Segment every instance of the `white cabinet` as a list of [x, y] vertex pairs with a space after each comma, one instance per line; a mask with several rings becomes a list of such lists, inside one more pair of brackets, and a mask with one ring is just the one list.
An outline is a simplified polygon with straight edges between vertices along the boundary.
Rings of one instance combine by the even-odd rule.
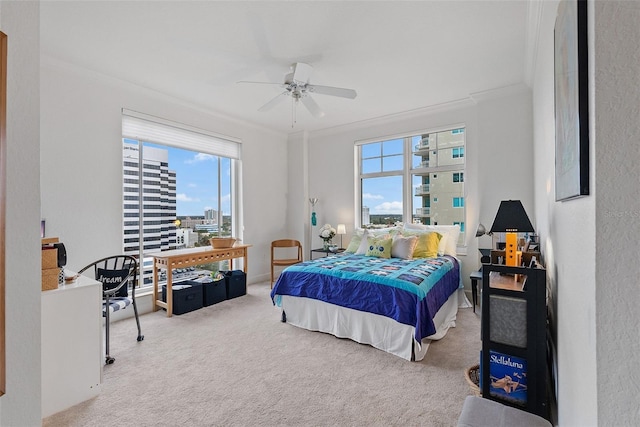
[[57, 289], [42, 291], [41, 310], [42, 403], [42, 418], [63, 410], [97, 395], [101, 391], [102, 377], [102, 344], [103, 340], [102, 311], [102, 290], [100, 282], [81, 276], [75, 283], [61, 286]]

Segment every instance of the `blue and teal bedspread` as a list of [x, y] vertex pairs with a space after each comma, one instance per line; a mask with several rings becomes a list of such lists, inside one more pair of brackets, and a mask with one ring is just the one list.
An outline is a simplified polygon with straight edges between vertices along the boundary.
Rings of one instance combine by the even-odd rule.
[[391, 318], [401, 323], [415, 327], [415, 338], [419, 341], [436, 332], [433, 320], [434, 315], [446, 301], [460, 286], [460, 270], [458, 260], [449, 256], [434, 258], [407, 260], [395, 258], [385, 259], [360, 255], [344, 254], [315, 259], [288, 267], [283, 271], [274, 286], [270, 296], [275, 304], [280, 306], [280, 295], [286, 295], [310, 298], [349, 308], [381, 315]]

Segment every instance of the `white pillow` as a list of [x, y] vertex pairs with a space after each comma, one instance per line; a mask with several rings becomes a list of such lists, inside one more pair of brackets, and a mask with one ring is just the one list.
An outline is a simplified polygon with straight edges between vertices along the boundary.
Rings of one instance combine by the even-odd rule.
[[355, 255], [365, 255], [369, 245], [368, 243], [368, 239], [369, 231], [365, 229], [364, 231], [363, 229], [362, 239], [360, 244], [358, 248], [355, 253]]
[[424, 225], [420, 224], [404, 223], [403, 228], [407, 230], [414, 231], [424, 230], [425, 231], [435, 231], [441, 234], [442, 238], [440, 241], [438, 249], [438, 254], [441, 255], [445, 254], [447, 255], [456, 256], [457, 252], [457, 244], [460, 232], [460, 225]]
[[368, 232], [370, 236], [380, 237], [381, 236], [389, 234], [389, 235], [393, 236], [399, 232], [401, 231], [401, 227], [395, 226], [391, 227], [381, 228], [372, 228], [366, 229]]
[[416, 246], [418, 242], [418, 236], [413, 236], [405, 237], [401, 235], [395, 235], [393, 238], [391, 252], [391, 257], [396, 258], [408, 259], [409, 260], [413, 259], [413, 253]]

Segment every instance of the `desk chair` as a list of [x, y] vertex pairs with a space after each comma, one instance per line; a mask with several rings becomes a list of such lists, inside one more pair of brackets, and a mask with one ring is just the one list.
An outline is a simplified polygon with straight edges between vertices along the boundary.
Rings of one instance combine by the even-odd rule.
[[[105, 336], [106, 340], [105, 351], [106, 352], [105, 363], [111, 365], [116, 359], [110, 356], [109, 339], [110, 313], [123, 309], [131, 305], [133, 306], [138, 332], [137, 341], [142, 341], [144, 337], [141, 332], [135, 295], [135, 290], [137, 282], [138, 263], [134, 257], [126, 255], [117, 255], [100, 259], [86, 266], [79, 271], [78, 274], [91, 273], [87, 275], [102, 283], [103, 285], [103, 293], [102, 314], [105, 319]], [[131, 296], [129, 296], [129, 284], [130, 288]]]
[[[273, 284], [275, 280], [274, 275], [274, 266], [290, 266], [302, 262], [302, 245], [298, 240], [286, 239], [279, 239], [281, 240], [276, 240], [271, 243], [271, 288], [273, 288]], [[281, 255], [286, 248], [297, 248], [297, 258], [277, 258], [276, 255]], [[292, 252], [291, 249], [288, 249], [287, 255], [291, 256]]]

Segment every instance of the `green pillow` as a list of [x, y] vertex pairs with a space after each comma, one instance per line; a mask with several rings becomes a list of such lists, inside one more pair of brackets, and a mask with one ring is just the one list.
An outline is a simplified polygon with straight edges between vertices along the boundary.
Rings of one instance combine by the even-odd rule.
[[381, 238], [368, 238], [368, 246], [364, 256], [369, 256], [381, 258], [391, 258], [392, 238], [386, 237]]
[[345, 252], [350, 253], [355, 253], [358, 249], [361, 243], [362, 239], [362, 235], [353, 235], [353, 236], [348, 246], [345, 250]]

